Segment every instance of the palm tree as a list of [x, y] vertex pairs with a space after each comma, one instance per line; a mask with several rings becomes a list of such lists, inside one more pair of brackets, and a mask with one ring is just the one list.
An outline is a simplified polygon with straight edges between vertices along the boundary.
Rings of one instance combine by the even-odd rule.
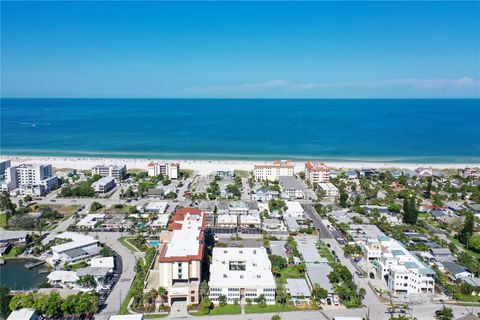
[[453, 311], [452, 309], [445, 306], [442, 307], [444, 308], [435, 311], [435, 318], [438, 320], [451, 320], [454, 318]]
[[159, 287], [157, 290], [158, 296], [160, 297], [162, 306], [163, 306], [167, 291], [164, 287]]

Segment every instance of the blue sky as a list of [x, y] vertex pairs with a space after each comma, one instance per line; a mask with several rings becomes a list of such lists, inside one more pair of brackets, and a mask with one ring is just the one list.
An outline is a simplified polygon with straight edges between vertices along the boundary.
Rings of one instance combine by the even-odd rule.
[[299, 3], [277, 2], [219, 2], [215, 3], [161, 2], [1, 2], [1, 93], [3, 97], [303, 97], [401, 97], [480, 97], [480, 2], [332, 2], [307, 2]]

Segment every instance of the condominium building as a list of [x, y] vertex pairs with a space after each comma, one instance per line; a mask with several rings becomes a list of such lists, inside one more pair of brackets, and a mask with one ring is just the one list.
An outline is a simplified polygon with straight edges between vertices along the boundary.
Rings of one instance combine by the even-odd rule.
[[9, 160], [1, 160], [0, 163], [0, 180], [4, 180], [5, 178], [5, 170], [10, 167], [11, 167], [11, 161]]
[[180, 167], [179, 163], [160, 163], [150, 162], [148, 165], [148, 176], [152, 177], [157, 176], [161, 174], [168, 177], [170, 179], [178, 179], [178, 178]]
[[294, 166], [292, 161], [288, 160], [277, 160], [271, 165], [254, 165], [254, 178], [257, 180], [264, 180], [275, 181], [279, 180], [279, 176], [294, 176]]
[[392, 293], [397, 294], [430, 293], [434, 293], [435, 278], [435, 272], [427, 266], [415, 256], [406, 249], [401, 243], [382, 234], [375, 239], [371, 239], [366, 243], [361, 246], [368, 261], [372, 261], [377, 273], [377, 277], [386, 281], [388, 288]]
[[480, 179], [480, 169], [475, 167], [474, 168], [468, 167], [462, 169], [458, 169], [458, 175], [463, 178], [469, 178], [476, 179]]
[[26, 164], [20, 164], [22, 165], [6, 167], [5, 172], [5, 181], [2, 185], [2, 189], [5, 191], [9, 191], [20, 187], [26, 190], [35, 187], [41, 190], [40, 195], [47, 193], [58, 186], [58, 178], [52, 175], [52, 167], [50, 164], [46, 165]]
[[92, 183], [91, 187], [95, 190], [96, 193], [104, 193], [108, 192], [114, 188], [115, 186], [115, 181], [113, 177], [107, 176], [109, 177], [103, 177], [97, 181], [93, 183]]
[[305, 163], [305, 179], [306, 181], [311, 183], [312, 184], [329, 182], [330, 180], [330, 171], [325, 164], [325, 163], [317, 161], [309, 161]]
[[324, 197], [335, 198], [339, 196], [339, 192], [338, 188], [334, 185], [332, 183], [328, 182], [329, 183], [318, 183], [318, 186], [320, 190]]
[[225, 295], [227, 299], [227, 303], [231, 303], [249, 298], [254, 302], [254, 299], [262, 295], [266, 298], [266, 304], [275, 304], [275, 281], [271, 271], [271, 264], [267, 252], [265, 248], [234, 248], [230, 247], [226, 248], [218, 247], [213, 248], [212, 260], [210, 268], [209, 297], [214, 304], [218, 304], [220, 295]]
[[189, 304], [199, 304], [199, 287], [201, 280], [201, 267], [204, 250], [204, 233], [206, 225], [206, 215], [198, 209], [192, 208], [183, 208], [177, 210], [175, 214], [173, 215], [166, 234], [164, 234], [164, 241], [159, 245], [158, 252], [158, 279], [153, 281], [152, 285], [156, 288], [161, 287], [167, 289], [167, 296], [166, 303], [169, 305], [176, 301], [183, 301]]
[[123, 180], [126, 175], [127, 172], [126, 165], [98, 165], [92, 168], [92, 174], [95, 175], [97, 174], [103, 177], [113, 177], [116, 181]]

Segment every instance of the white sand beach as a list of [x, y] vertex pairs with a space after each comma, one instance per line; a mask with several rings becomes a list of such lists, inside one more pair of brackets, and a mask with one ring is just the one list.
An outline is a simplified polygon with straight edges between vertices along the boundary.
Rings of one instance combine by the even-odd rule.
[[[271, 161], [224, 160], [189, 160], [157, 159], [108, 158], [80, 157], [29, 156], [28, 156], [1, 156], [2, 160], [10, 159], [13, 165], [24, 163], [50, 164], [57, 169], [64, 169], [68, 168], [73, 169], [84, 170], [91, 169], [93, 166], [101, 164], [125, 164], [128, 169], [137, 169], [146, 170], [148, 163], [152, 161], [163, 162], [175, 162], [180, 164], [181, 169], [188, 169], [193, 170], [202, 175], [209, 174], [218, 170], [253, 170], [254, 164], [271, 164]], [[442, 164], [410, 163], [374, 162], [365, 162], [361, 161], [357, 162], [325, 162], [330, 168], [341, 169], [374, 168], [379, 169], [397, 168], [411, 170], [420, 167], [431, 167], [435, 169], [454, 169], [468, 167], [479, 167], [480, 164], [464, 164], [460, 163]], [[304, 162], [295, 162], [295, 172], [303, 171], [304, 167]]]

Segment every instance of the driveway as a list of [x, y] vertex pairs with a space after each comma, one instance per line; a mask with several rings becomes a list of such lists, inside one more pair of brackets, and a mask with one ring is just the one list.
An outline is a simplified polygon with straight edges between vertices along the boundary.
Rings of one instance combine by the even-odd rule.
[[187, 303], [185, 302], [175, 301], [177, 302], [173, 302], [170, 313], [168, 317], [171, 318], [183, 318], [190, 317], [190, 315], [188, 313], [187, 307]]

